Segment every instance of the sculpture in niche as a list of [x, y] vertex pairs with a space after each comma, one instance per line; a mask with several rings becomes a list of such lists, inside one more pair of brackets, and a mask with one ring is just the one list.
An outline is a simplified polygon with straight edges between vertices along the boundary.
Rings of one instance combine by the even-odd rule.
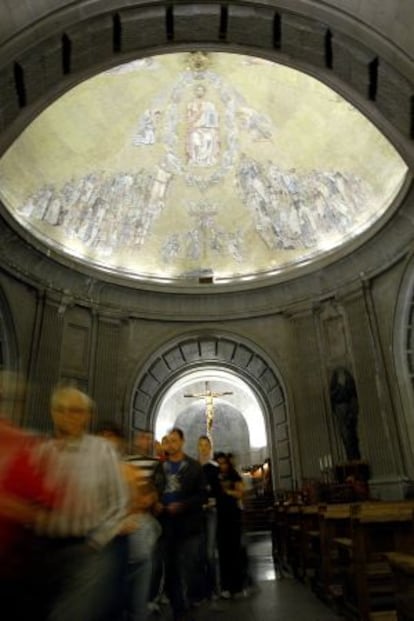
[[357, 432], [359, 406], [355, 383], [353, 376], [346, 368], [341, 366], [336, 368], [333, 372], [330, 383], [330, 400], [333, 415], [336, 421], [345, 450], [348, 461], [360, 460], [361, 456], [359, 447], [358, 430]]

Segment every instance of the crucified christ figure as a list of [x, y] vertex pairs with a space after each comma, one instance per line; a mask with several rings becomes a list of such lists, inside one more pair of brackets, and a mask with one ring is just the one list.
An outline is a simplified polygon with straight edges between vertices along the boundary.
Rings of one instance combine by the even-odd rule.
[[215, 392], [210, 389], [209, 382], [205, 381], [205, 391], [201, 393], [185, 394], [184, 397], [195, 398], [204, 398], [205, 400], [206, 408], [205, 412], [206, 418], [206, 429], [208, 438], [211, 440], [211, 435], [214, 418], [214, 399], [222, 396], [234, 394], [230, 391], [220, 392]]

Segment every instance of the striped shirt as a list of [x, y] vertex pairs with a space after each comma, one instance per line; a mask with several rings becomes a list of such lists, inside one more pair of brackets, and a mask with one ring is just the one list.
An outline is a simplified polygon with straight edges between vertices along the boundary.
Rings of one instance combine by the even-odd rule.
[[38, 519], [36, 530], [39, 535], [53, 538], [74, 537], [87, 537], [90, 542], [98, 547], [105, 546], [117, 533], [121, 520], [125, 516], [128, 498], [128, 491], [122, 477], [117, 456], [107, 441], [91, 435], [85, 434], [82, 438], [64, 443], [57, 440], [51, 440], [43, 444], [39, 457], [47, 464], [47, 483], [53, 489], [59, 489], [59, 507]]
[[140, 455], [131, 455], [125, 458], [126, 462], [140, 469], [142, 476], [142, 483], [152, 480], [156, 466], [160, 463], [158, 459], [153, 457]]

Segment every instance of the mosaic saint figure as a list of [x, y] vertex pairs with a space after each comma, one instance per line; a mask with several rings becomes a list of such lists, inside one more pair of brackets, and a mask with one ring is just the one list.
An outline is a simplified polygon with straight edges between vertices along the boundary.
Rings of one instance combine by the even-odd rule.
[[186, 112], [187, 130], [186, 142], [187, 158], [187, 164], [202, 167], [209, 167], [217, 164], [220, 149], [219, 132], [219, 115], [216, 107], [214, 103], [204, 99], [205, 93], [205, 87], [200, 84], [195, 88], [195, 98], [188, 103]]

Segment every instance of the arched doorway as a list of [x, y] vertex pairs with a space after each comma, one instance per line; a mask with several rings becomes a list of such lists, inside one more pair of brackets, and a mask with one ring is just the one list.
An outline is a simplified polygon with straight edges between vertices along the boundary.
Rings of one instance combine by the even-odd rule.
[[[252, 342], [248, 342], [235, 335], [206, 334], [200, 335], [187, 335], [167, 344], [155, 352], [134, 382], [129, 410], [130, 430], [147, 428], [161, 434], [175, 422], [177, 413], [185, 415], [185, 409], [192, 406], [181, 401], [188, 401], [194, 403], [193, 399], [185, 399], [183, 387], [193, 394], [202, 392], [207, 377], [215, 382], [220, 378], [219, 383], [214, 383], [214, 390], [218, 392], [236, 392], [233, 402], [224, 403], [234, 420], [244, 420], [247, 428], [252, 427], [255, 415], [260, 424], [254, 424], [257, 430], [263, 424], [268, 447], [268, 453], [273, 465], [273, 484], [275, 488], [292, 489], [296, 477], [293, 463], [286, 393], [274, 363]], [[180, 401], [181, 412], [175, 403], [172, 416], [162, 414], [165, 404], [173, 403], [176, 398]], [[250, 414], [239, 400], [246, 399], [247, 394], [250, 398], [254, 413]], [[201, 415], [205, 410], [204, 405], [199, 403], [200, 425], [204, 423]], [[249, 431], [249, 450], [255, 449], [253, 440]], [[192, 373], [195, 379], [187, 385]], [[248, 459], [255, 459], [254, 451]], [[250, 415], [252, 422], [247, 422]]]
[[211, 367], [206, 367], [199, 370], [189, 372], [172, 385], [167, 391], [161, 401], [155, 417], [155, 436], [160, 439], [173, 425], [183, 428], [187, 439], [186, 449], [189, 454], [195, 456], [198, 437], [207, 433], [206, 408], [206, 398], [202, 396], [209, 391], [213, 394], [214, 419], [211, 430], [211, 434], [214, 450], [234, 453], [241, 465], [246, 466], [262, 463], [268, 456], [268, 440], [263, 406], [247, 382], [232, 372]]

